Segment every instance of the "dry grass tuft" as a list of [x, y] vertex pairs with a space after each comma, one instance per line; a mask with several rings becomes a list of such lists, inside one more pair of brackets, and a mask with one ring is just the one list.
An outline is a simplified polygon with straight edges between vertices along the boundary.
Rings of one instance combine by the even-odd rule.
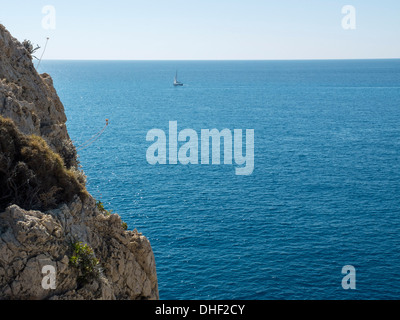
[[16, 204], [27, 210], [34, 209], [43, 211], [55, 208], [62, 203], [67, 203], [71, 201], [76, 194], [83, 199], [88, 196], [85, 186], [84, 181], [77, 170], [67, 169], [61, 156], [50, 149], [46, 142], [41, 138], [37, 136], [26, 136], [19, 132], [13, 122], [0, 116], [0, 211], [4, 211], [6, 207], [12, 204]]

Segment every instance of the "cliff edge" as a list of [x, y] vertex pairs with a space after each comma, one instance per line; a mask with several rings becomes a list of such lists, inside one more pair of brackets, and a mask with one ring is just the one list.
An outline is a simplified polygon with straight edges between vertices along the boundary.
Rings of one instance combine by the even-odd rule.
[[5, 27], [0, 24], [0, 299], [37, 299], [68, 300], [159, 299], [154, 253], [148, 239], [136, 231], [127, 231], [120, 217], [106, 211], [85, 189], [85, 177], [78, 167], [76, 150], [67, 132], [64, 108], [53, 86], [53, 81], [48, 74], [38, 74], [35, 70], [29, 48], [12, 37]]

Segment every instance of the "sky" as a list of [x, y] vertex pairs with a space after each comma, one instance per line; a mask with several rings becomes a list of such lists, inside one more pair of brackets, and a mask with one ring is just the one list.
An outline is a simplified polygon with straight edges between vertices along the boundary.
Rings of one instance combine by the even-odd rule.
[[[0, 0], [0, 22], [20, 41], [28, 39], [42, 47], [37, 54], [41, 55], [48, 36], [49, 40], [44, 59], [94, 60], [286, 60], [309, 59], [355, 59], [400, 58], [400, 0], [189, 0], [115, 0], [111, 1], [75, 0]], [[349, 12], [341, 13], [344, 5], [351, 5], [355, 10], [355, 15], [350, 17]], [[349, 24], [353, 23], [353, 29], [343, 28], [343, 18]]]

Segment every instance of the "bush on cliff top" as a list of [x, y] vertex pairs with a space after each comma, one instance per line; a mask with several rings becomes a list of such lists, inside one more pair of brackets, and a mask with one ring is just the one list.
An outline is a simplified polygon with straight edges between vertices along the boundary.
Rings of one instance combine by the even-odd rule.
[[79, 195], [82, 199], [88, 195], [84, 184], [78, 175], [76, 171], [70, 170], [66, 168], [60, 155], [52, 151], [43, 139], [34, 135], [30, 136], [26, 136], [19, 131], [11, 120], [0, 117], [0, 212], [4, 210], [8, 205], [16, 204], [27, 210], [34, 209], [43, 211], [55, 208], [62, 203], [67, 203], [71, 201], [75, 195]]

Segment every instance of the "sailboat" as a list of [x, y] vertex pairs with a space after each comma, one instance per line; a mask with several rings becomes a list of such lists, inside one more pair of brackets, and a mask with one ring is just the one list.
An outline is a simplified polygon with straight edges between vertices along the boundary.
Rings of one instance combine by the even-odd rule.
[[174, 84], [173, 82], [174, 86], [183, 86], [183, 83], [179, 82], [177, 79], [178, 74], [176, 70], [176, 74], [174, 80]]

